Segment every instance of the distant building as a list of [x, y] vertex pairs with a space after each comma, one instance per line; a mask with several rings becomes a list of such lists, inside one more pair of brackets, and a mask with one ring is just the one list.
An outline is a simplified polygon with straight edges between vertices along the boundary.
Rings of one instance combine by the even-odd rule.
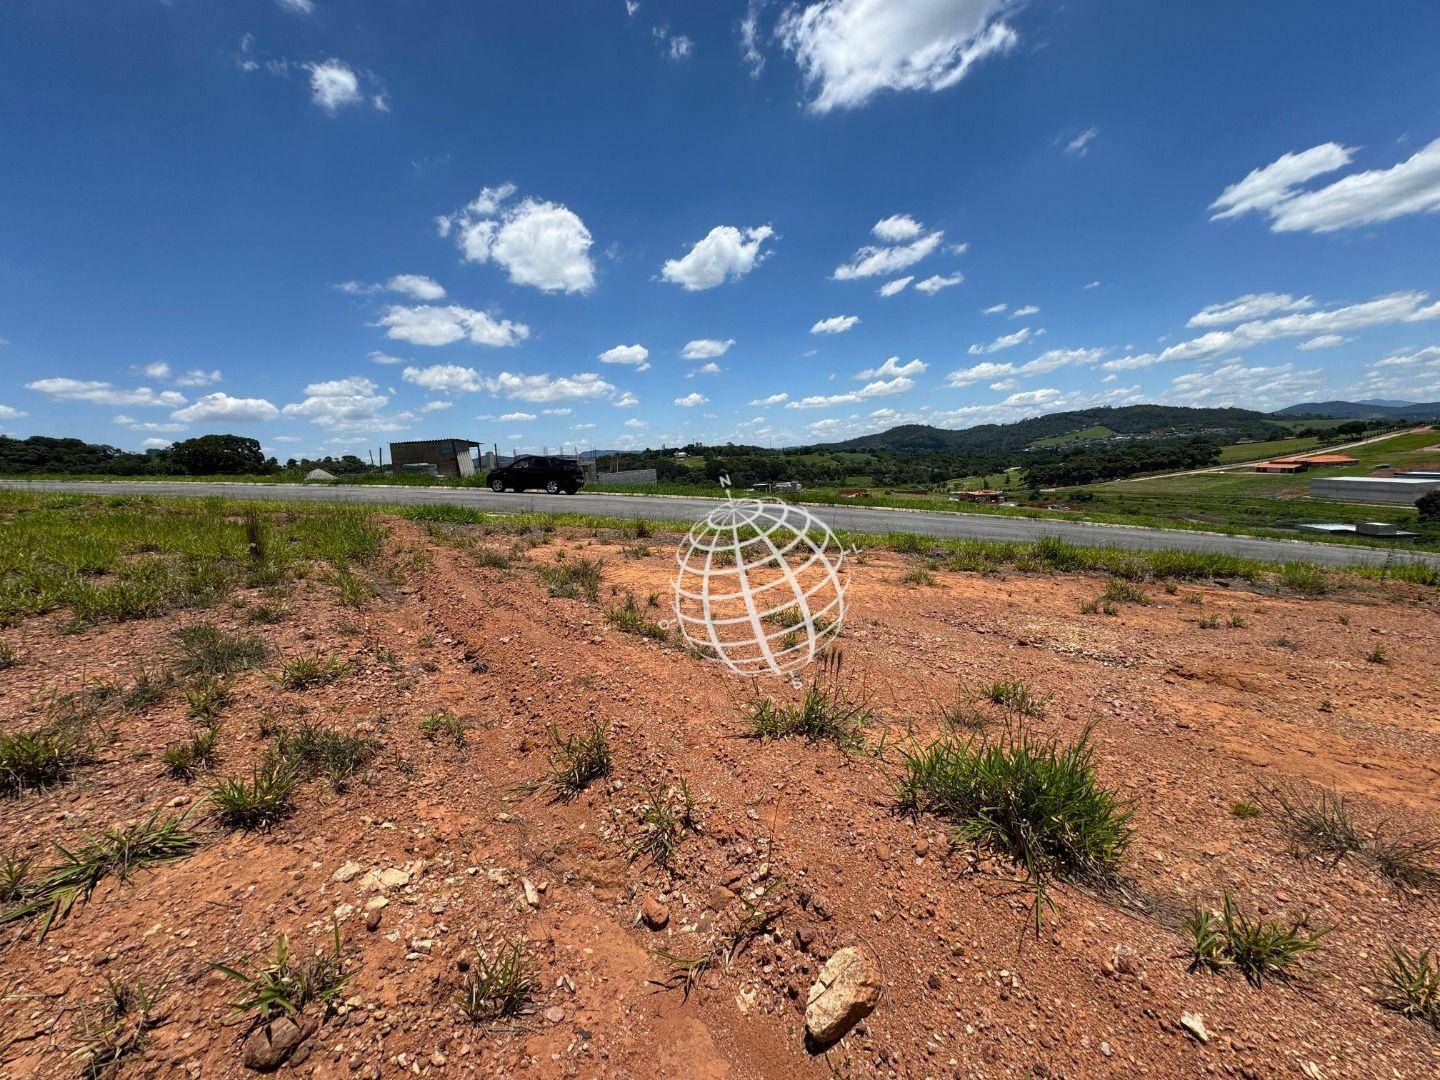
[[1271, 473], [1292, 474], [1304, 471], [1305, 466], [1301, 464], [1292, 462], [1284, 462], [1272, 460], [1261, 462], [1253, 466], [1253, 471], [1261, 473]]
[[435, 440], [421, 440], [390, 443], [391, 464], [393, 472], [429, 472], [432, 467], [436, 475], [467, 477], [474, 475], [475, 467], [471, 451], [480, 447], [479, 443], [463, 439], [448, 438]]
[[1273, 458], [1271, 461], [1282, 464], [1299, 464], [1305, 467], [1334, 467], [1358, 464], [1358, 459], [1343, 455], [1332, 455], [1319, 454], [1315, 455], [1297, 455]]
[[958, 491], [950, 492], [950, 500], [955, 501], [978, 503], [990, 503], [999, 504], [1003, 499], [1003, 493], [997, 490], [989, 489], [979, 489], [981, 490]]
[[1405, 477], [1331, 477], [1314, 479], [1310, 482], [1309, 497], [1347, 502], [1405, 506], [1413, 506], [1423, 496], [1440, 488], [1440, 479], [1432, 479]]

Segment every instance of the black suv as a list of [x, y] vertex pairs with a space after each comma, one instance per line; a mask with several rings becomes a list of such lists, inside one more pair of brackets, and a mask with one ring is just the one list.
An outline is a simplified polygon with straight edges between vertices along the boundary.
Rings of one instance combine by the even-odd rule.
[[577, 460], [563, 458], [531, 455], [519, 457], [509, 464], [489, 471], [486, 476], [487, 485], [495, 492], [540, 488], [549, 493], [575, 494], [584, 483], [584, 477]]

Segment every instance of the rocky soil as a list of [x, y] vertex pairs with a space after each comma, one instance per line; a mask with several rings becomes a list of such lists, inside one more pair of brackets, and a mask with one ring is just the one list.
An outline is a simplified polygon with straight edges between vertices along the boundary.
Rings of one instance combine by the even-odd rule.
[[[918, 561], [868, 552], [852, 568], [848, 619], [839, 640], [845, 688], [876, 711], [862, 754], [794, 739], [765, 743], [745, 738], [741, 707], [753, 694], [796, 695], [783, 683], [743, 681], [683, 649], [619, 630], [605, 616], [627, 589], [650, 619], [664, 619], [674, 542], [566, 533], [536, 538], [526, 557], [544, 566], [561, 554], [604, 560], [599, 599], [551, 597], [532, 568], [485, 566], [484, 546], [508, 550], [510, 539], [390, 521], [386, 561], [406, 571], [363, 607], [344, 606], [321, 575], [298, 584], [278, 624], [250, 621], [258, 590], [217, 609], [62, 633], [58, 614], [0, 632], [17, 662], [0, 673], [0, 726], [33, 727], [54, 697], [103, 681], [124, 687], [174, 661], [176, 627], [203, 621], [266, 638], [271, 658], [239, 677], [222, 716], [218, 765], [188, 783], [165, 773], [160, 749], [195, 730], [178, 691], [133, 714], [105, 713], [98, 757], [65, 784], [0, 800], [0, 845], [50, 861], [53, 847], [161, 808], [187, 809], [205, 841], [192, 856], [104, 883], [42, 939], [34, 920], [0, 928], [0, 1072], [13, 1077], [75, 1076], [76, 1023], [110, 978], [165, 983], [159, 1021], [119, 1076], [247, 1076], [247, 1018], [231, 1013], [237, 985], [211, 965], [267, 955], [282, 932], [298, 956], [328, 947], [335, 924], [353, 973], [332, 1016], [308, 1008], [291, 1030], [271, 1029], [283, 1075], [582, 1077], [1066, 1076], [1423, 1077], [1440, 1070], [1440, 1034], [1383, 1006], [1375, 973], [1391, 942], [1440, 947], [1438, 892], [1397, 887], [1362, 860], [1297, 858], [1274, 819], [1236, 817], [1231, 807], [1264, 786], [1301, 781], [1335, 788], [1359, 816], [1440, 837], [1440, 613], [1434, 590], [1369, 584], [1312, 600], [1234, 585], [1147, 586], [1149, 605], [1123, 604], [1113, 616], [1079, 613], [1105, 583], [1092, 577], [935, 573], [934, 585], [901, 582]], [[1037, 934], [1030, 895], [1007, 864], [953, 843], [943, 822], [897, 815], [887, 778], [906, 739], [934, 737], [939, 706], [996, 679], [1026, 679], [1045, 703], [1031, 730], [1068, 739], [1090, 725], [1101, 778], [1137, 807], [1123, 891], [1056, 887]], [[247, 775], [277, 727], [303, 719], [380, 739], [381, 753], [345, 791], [307, 781], [292, 814], [268, 831], [225, 831], [204, 798], [216, 776]], [[1229, 891], [1251, 913], [1306, 913], [1328, 931], [1301, 979], [1253, 988], [1235, 973], [1188, 972], [1180, 917]], [[456, 990], [480, 959], [522, 939], [539, 982], [533, 1003], [520, 1018], [474, 1024], [455, 1005]], [[545, 784], [553, 738], [598, 722], [609, 725], [615, 766], [571, 799]], [[634, 856], [646, 805], [684, 779], [699, 805], [668, 866]], [[351, 665], [345, 678], [298, 692], [273, 681], [282, 657], [330, 651]], [[869, 1000], [847, 1005], [838, 1043], [806, 1039], [807, 1007], [835, 985]], [[421, 735], [421, 720], [442, 709], [466, 721], [465, 745]], [[712, 960], [688, 980], [666, 957]], [[823, 982], [826, 960], [850, 948]]]

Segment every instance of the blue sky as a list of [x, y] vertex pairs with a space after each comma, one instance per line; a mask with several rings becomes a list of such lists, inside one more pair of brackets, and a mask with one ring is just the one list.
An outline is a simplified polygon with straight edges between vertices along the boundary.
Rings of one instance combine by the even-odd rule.
[[1318, 397], [1440, 399], [1440, 6], [1413, 3], [928, 0], [480, 3], [463, 0], [10, 0], [0, 37], [0, 431], [71, 435], [133, 448], [217, 430], [256, 436], [275, 455], [358, 452], [396, 438], [460, 435], [509, 447], [629, 447], [731, 439], [777, 445], [841, 438], [905, 421], [964, 426], [1095, 404], [1152, 401], [1273, 408]]

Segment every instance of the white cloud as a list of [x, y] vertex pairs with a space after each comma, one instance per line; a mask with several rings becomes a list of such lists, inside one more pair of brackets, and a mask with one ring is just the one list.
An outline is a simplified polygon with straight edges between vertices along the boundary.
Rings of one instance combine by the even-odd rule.
[[624, 0], [624, 4], [628, 16], [633, 17], [638, 11], [640, 7], [638, 0]]
[[485, 390], [508, 398], [540, 403], [568, 400], [581, 400], [615, 395], [617, 389], [595, 373], [579, 373], [572, 376], [553, 377], [548, 374], [524, 375], [502, 371], [496, 377], [482, 379]]
[[1070, 141], [1065, 148], [1067, 153], [1083, 156], [1088, 152], [1089, 145], [1099, 133], [1099, 128], [1092, 126], [1079, 134]]
[[1034, 390], [1012, 394], [1001, 402], [1001, 406], [1016, 407], [1023, 407], [1049, 404], [1061, 398], [1062, 392], [1054, 388], [1040, 388]]
[[1181, 404], [1260, 409], [1272, 409], [1289, 405], [1305, 399], [1324, 385], [1324, 375], [1319, 369], [1297, 370], [1290, 364], [1247, 367], [1239, 361], [1233, 361], [1213, 370], [1198, 370], [1177, 376], [1172, 380], [1171, 387], [1162, 396], [1165, 400]]
[[308, 15], [313, 13], [315, 6], [312, 0], [277, 0], [278, 6], [285, 10], [295, 13]]
[[1101, 360], [1108, 350], [1102, 347], [1097, 348], [1051, 349], [1023, 364], [985, 361], [968, 368], [951, 372], [943, 385], [949, 388], [961, 388], [979, 381], [1012, 376], [1026, 376], [1050, 372], [1066, 366], [1089, 366]]
[[1015, 309], [1011, 314], [1009, 318], [1018, 318], [1030, 316], [1038, 313], [1040, 309], [1034, 305], [1025, 305]]
[[767, 407], [783, 403], [788, 400], [788, 394], [784, 392], [780, 392], [761, 398], [752, 400], [748, 403], [752, 406]]
[[682, 407], [689, 408], [708, 403], [709, 398], [698, 392], [691, 393], [674, 399], [674, 405]]
[[304, 390], [306, 397], [300, 402], [287, 404], [282, 411], [287, 418], [307, 417], [318, 426], [337, 434], [405, 430], [410, 414], [387, 416], [383, 411], [390, 398], [371, 380], [361, 375], [307, 384]]
[[972, 355], [989, 354], [1022, 344], [1029, 340], [1032, 336], [1032, 331], [1028, 326], [1013, 333], [999, 336], [993, 341], [985, 345], [972, 344], [967, 351]]
[[506, 183], [494, 188], [485, 188], [473, 201], [454, 213], [436, 218], [437, 229], [442, 237], [454, 234], [465, 261], [484, 263], [492, 259], [507, 270], [511, 282], [532, 286], [546, 292], [587, 293], [595, 286], [595, 266], [588, 253], [594, 241], [580, 217], [564, 205], [526, 197], [513, 206], [506, 205], [517, 189], [514, 184]]
[[520, 412], [510, 412], [499, 415], [498, 420], [504, 422], [513, 422], [532, 421], [537, 419], [537, 415], [532, 413]]
[[917, 291], [932, 295], [945, 288], [960, 284], [964, 281], [964, 274], [958, 271], [948, 275], [934, 275], [916, 283], [915, 287]]
[[635, 365], [636, 371], [641, 372], [649, 370], [650, 366], [648, 362], [649, 351], [643, 345], [617, 345], [600, 353], [597, 357], [601, 362], [611, 364], [624, 364]]
[[237, 398], [219, 391], [202, 397], [187, 407], [173, 411], [170, 416], [173, 421], [189, 424], [223, 422], [232, 423], [274, 420], [281, 412], [270, 402], [262, 398]]
[[443, 299], [446, 295], [445, 289], [432, 279], [424, 275], [410, 274], [399, 274], [391, 277], [384, 286], [391, 291], [401, 293], [422, 301], [432, 301]]
[[1408, 353], [1403, 352], [1395, 353], [1374, 363], [1372, 368], [1401, 367], [1409, 368], [1419, 366], [1440, 368], [1440, 346], [1430, 346]]
[[177, 386], [196, 387], [210, 386], [223, 380], [221, 370], [215, 369], [208, 371], [198, 368], [188, 370], [184, 375], [176, 378], [175, 382]]
[[890, 297], [899, 293], [909, 286], [914, 279], [914, 276], [905, 276], [888, 282], [883, 285], [877, 290], [877, 294], [883, 297]]
[[722, 225], [714, 228], [679, 259], [668, 260], [662, 265], [661, 276], [664, 280], [679, 284], [688, 291], [699, 291], [713, 288], [729, 280], [739, 280], [766, 258], [770, 252], [761, 250], [764, 242], [774, 236], [774, 230], [768, 225], [742, 229]]
[[1340, 346], [1354, 340], [1339, 334], [1329, 333], [1316, 336], [1301, 343], [1297, 348], [1302, 351], [1312, 351]]
[[476, 392], [482, 389], [482, 382], [479, 374], [474, 368], [451, 364], [438, 364], [420, 368], [408, 365], [402, 373], [402, 379], [430, 391], [449, 393]]
[[832, 275], [835, 280], [850, 280], [865, 277], [896, 273], [922, 260], [934, 252], [943, 239], [943, 231], [937, 230], [908, 243], [888, 246], [866, 245], [856, 250], [850, 261], [837, 267]]
[[1280, 313], [1309, 310], [1315, 307], [1315, 301], [1309, 296], [1296, 298], [1287, 293], [1267, 293], [1246, 294], [1226, 302], [1209, 305], [1190, 318], [1187, 325], [1192, 327], [1207, 326], [1219, 326], [1261, 318]]
[[416, 345], [443, 346], [468, 337], [471, 342], [494, 347], [507, 347], [517, 345], [531, 335], [527, 325], [506, 320], [496, 321], [484, 312], [453, 305], [408, 307], [396, 305], [388, 308], [379, 321], [379, 325], [386, 327], [388, 337]]
[[1319, 145], [1299, 153], [1286, 153], [1270, 165], [1253, 170], [1242, 180], [1227, 187], [1211, 205], [1212, 220], [1235, 217], [1251, 211], [1269, 212], [1295, 194], [1295, 186], [1315, 177], [1342, 167], [1350, 162], [1353, 151], [1332, 142]]
[[447, 400], [432, 400], [424, 403], [420, 409], [421, 413], [428, 413], [445, 410], [453, 407], [455, 402]]
[[686, 378], [692, 378], [697, 375], [706, 374], [719, 374], [722, 370], [719, 365], [711, 361], [697, 367], [687, 373]]
[[648, 422], [635, 418], [631, 418], [624, 421], [624, 426], [634, 429], [642, 429], [648, 427]]
[[986, 315], [992, 315], [1004, 313], [1007, 309], [1007, 304], [1002, 302], [983, 309], [982, 313]]
[[861, 321], [859, 316], [851, 315], [839, 315], [817, 321], [810, 329], [811, 335], [826, 334], [838, 334], [846, 332]]
[[359, 80], [355, 72], [345, 63], [338, 59], [332, 58], [323, 62], [306, 64], [306, 69], [310, 71], [312, 101], [333, 115], [343, 106], [360, 104], [364, 100], [359, 88]]
[[1083, 287], [1084, 290], [1091, 290], [1100, 287], [1101, 283], [1099, 280], [1092, 280]]
[[61, 377], [36, 380], [25, 384], [25, 388], [46, 394], [56, 400], [76, 401], [115, 406], [150, 406], [173, 407], [185, 404], [187, 398], [175, 391], [156, 391], [144, 386], [129, 390], [114, 387], [110, 382], [79, 380]]
[[140, 373], [151, 379], [162, 379], [167, 378], [170, 374], [170, 368], [168, 364], [164, 362], [153, 362], [142, 366], [139, 370]]
[[776, 34], [783, 48], [793, 54], [811, 94], [809, 108], [816, 112], [858, 107], [880, 90], [938, 91], [958, 83], [980, 59], [1011, 50], [1019, 36], [999, 18], [1015, 5], [1012, 0], [906, 0], [902, 3], [883, 3], [876, 0], [820, 0], [802, 9], [790, 7], [777, 23]]
[[1017, 379], [1012, 378], [1008, 378], [989, 384], [989, 389], [996, 392], [1016, 389], [1019, 384]]
[[184, 431], [188, 425], [182, 422], [160, 422], [142, 421], [124, 414], [116, 414], [113, 419], [114, 423], [133, 431], [164, 432], [177, 432]]
[[368, 353], [368, 358], [375, 363], [383, 365], [396, 365], [409, 362], [403, 358], [397, 357], [378, 350], [373, 350]]
[[147, 448], [160, 449], [171, 445], [173, 440], [156, 437], [152, 437], [143, 440], [141, 445]]
[[749, 0], [746, 13], [739, 24], [739, 32], [742, 56], [752, 78], [759, 78], [765, 66], [765, 60], [758, 47], [759, 35], [758, 19], [760, 9], [767, 0]]
[[1435, 139], [1406, 160], [1389, 168], [1356, 172], [1316, 189], [1301, 192], [1297, 187], [1315, 177], [1350, 164], [1354, 151], [1329, 142], [1297, 154], [1286, 154], [1272, 164], [1253, 171], [1244, 180], [1226, 189], [1210, 208], [1219, 210], [1212, 218], [1232, 217], [1254, 210], [1270, 216], [1272, 232], [1306, 231], [1327, 232], [1386, 222], [1405, 215], [1440, 212], [1440, 139]]
[[612, 407], [622, 408], [633, 407], [639, 404], [639, 399], [632, 393], [628, 391], [622, 391], [615, 399], [612, 403]]
[[[786, 409], [802, 409], [830, 407], [835, 405], [856, 403], [872, 398], [902, 394], [913, 388], [915, 384], [913, 379], [900, 375], [887, 379], [877, 379], [868, 383], [857, 391], [833, 395], [821, 395], [809, 396], [786, 404]], [[893, 363], [894, 357], [886, 365]]]
[[693, 51], [693, 41], [685, 35], [674, 35], [669, 40], [667, 54], [670, 60], [677, 62], [687, 59]]
[[569, 407], [553, 407], [540, 410], [543, 415], [560, 416], [568, 416], [573, 413], [573, 409]]
[[870, 232], [878, 239], [886, 243], [898, 243], [914, 239], [924, 231], [923, 225], [908, 214], [897, 214], [878, 220]]
[[12, 420], [27, 417], [28, 413], [7, 405], [0, 404], [0, 420]]
[[928, 365], [917, 358], [905, 364], [900, 364], [897, 356], [891, 356], [880, 367], [863, 369], [853, 377], [859, 379], [871, 379], [888, 378], [897, 376], [906, 377], [917, 375], [927, 370]]
[[734, 339], [719, 340], [713, 339], [695, 339], [688, 342], [684, 347], [681, 354], [682, 358], [689, 360], [710, 359], [722, 356], [735, 344]]
[[1103, 368], [1109, 371], [1139, 369], [1177, 360], [1193, 361], [1214, 359], [1271, 341], [1293, 337], [1309, 338], [1329, 333], [1340, 333], [1378, 325], [1416, 322], [1440, 319], [1440, 302], [1426, 303], [1428, 295], [1420, 290], [1393, 294], [1335, 309], [1286, 314], [1274, 318], [1247, 321], [1228, 330], [1213, 331], [1169, 347], [1159, 353], [1129, 355], [1105, 362]]

